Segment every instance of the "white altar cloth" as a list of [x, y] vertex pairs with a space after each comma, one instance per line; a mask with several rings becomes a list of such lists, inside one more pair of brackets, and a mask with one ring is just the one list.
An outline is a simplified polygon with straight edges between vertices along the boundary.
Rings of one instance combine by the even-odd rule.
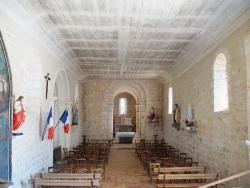
[[133, 137], [131, 138], [135, 137], [135, 132], [117, 132], [116, 134], [116, 138], [125, 137]]

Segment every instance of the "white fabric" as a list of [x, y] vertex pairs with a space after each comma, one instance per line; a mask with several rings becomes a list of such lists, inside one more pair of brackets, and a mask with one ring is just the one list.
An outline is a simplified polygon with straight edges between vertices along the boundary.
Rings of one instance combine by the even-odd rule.
[[135, 137], [135, 132], [117, 132], [116, 134], [116, 138], [125, 137]]

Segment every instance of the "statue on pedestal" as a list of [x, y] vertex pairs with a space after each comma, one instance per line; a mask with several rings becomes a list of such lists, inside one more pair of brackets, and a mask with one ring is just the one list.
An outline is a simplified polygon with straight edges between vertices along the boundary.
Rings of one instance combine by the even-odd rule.
[[173, 111], [173, 123], [175, 124], [176, 123], [180, 123], [180, 113], [179, 108], [177, 104], [175, 104], [175, 109]]

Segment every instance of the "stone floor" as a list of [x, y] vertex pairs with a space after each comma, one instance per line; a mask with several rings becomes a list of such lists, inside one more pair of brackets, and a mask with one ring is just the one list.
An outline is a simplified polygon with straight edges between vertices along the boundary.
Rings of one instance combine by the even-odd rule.
[[137, 157], [134, 149], [132, 144], [130, 145], [125, 144], [117, 145], [119, 144], [114, 144], [113, 148], [111, 150], [109, 157], [109, 163], [106, 167], [106, 174], [105, 172], [106, 177], [102, 182], [103, 188], [153, 188], [157, 187], [155, 185], [151, 185], [148, 177], [147, 174], [146, 170], [144, 170], [140, 163], [140, 162]]

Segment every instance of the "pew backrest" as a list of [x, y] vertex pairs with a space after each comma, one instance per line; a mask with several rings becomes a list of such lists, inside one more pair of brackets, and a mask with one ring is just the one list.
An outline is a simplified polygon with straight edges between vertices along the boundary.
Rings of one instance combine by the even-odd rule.
[[82, 187], [80, 188], [89, 187], [100, 187], [100, 184], [94, 180], [78, 179], [77, 180], [71, 179], [34, 179], [34, 183], [35, 187], [42, 186], [54, 186], [71, 187]]
[[211, 173], [207, 174], [160, 174], [158, 175], [158, 179], [157, 188], [173, 188], [173, 187], [177, 188], [177, 187], [181, 188], [185, 187], [186, 188], [196, 188], [198, 187], [206, 184], [207, 180], [214, 181], [218, 180], [218, 174], [214, 174]]
[[37, 174], [36, 178], [37, 177], [43, 179], [94, 179], [92, 180], [99, 179], [100, 181], [101, 177], [101, 174], [99, 173], [79, 173], [81, 174], [77, 173], [40, 173], [42, 174]]
[[186, 173], [208, 173], [206, 172], [210, 169], [209, 168], [208, 166], [196, 166], [192, 167], [166, 167], [154, 168], [152, 173], [150, 173], [150, 177], [151, 183], [152, 185], [153, 181], [158, 179], [158, 175], [161, 174], [179, 173], [183, 174]]
[[159, 174], [158, 176], [158, 180], [206, 180], [210, 179], [214, 180], [218, 180], [218, 174], [211, 173], [208, 173], [204, 174]]
[[153, 170], [154, 174], [155, 174], [159, 173], [157, 174], [174, 173], [172, 172], [177, 173], [190, 172], [195, 173], [195, 172], [199, 173], [197, 172], [207, 173], [209, 169], [209, 167], [207, 166], [195, 166], [193, 167], [166, 167], [154, 168]]

